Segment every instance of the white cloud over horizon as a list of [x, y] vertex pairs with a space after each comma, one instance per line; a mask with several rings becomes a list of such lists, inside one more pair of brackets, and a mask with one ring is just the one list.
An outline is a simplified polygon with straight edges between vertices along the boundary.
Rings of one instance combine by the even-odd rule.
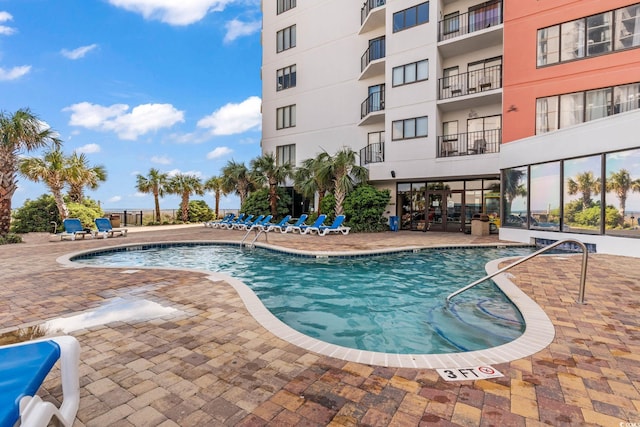
[[97, 48], [99, 46], [96, 44], [90, 44], [92, 45], [82, 46], [72, 50], [62, 49], [61, 54], [66, 58], [74, 60], [82, 58], [89, 52]]
[[234, 19], [224, 24], [227, 31], [223, 41], [225, 44], [233, 41], [240, 37], [248, 36], [260, 31], [262, 25], [261, 21], [244, 22]]
[[229, 103], [220, 108], [209, 115], [199, 120], [196, 126], [206, 129], [210, 129], [210, 134], [218, 136], [239, 134], [251, 130], [259, 131], [261, 128], [262, 119], [260, 110], [261, 106], [261, 99], [256, 96], [252, 96], [238, 104]]
[[[0, 35], [11, 35], [16, 33], [17, 31], [15, 28], [4, 25], [0, 25]], [[1, 23], [13, 20], [13, 16], [9, 13], [5, 11], [0, 11], [0, 23]]]
[[183, 26], [192, 24], [201, 20], [210, 12], [222, 12], [226, 5], [238, 0], [185, 0], [181, 1], [169, 0], [108, 0], [111, 5], [122, 8], [129, 11], [140, 14], [147, 20], [157, 20], [175, 26]]
[[103, 106], [86, 102], [81, 102], [65, 108], [62, 111], [71, 111], [70, 125], [99, 131], [114, 132], [123, 140], [135, 140], [142, 135], [165, 128], [169, 128], [180, 122], [184, 122], [184, 112], [177, 109], [170, 104], [140, 104], [129, 111], [130, 107], [125, 104], [116, 104], [109, 106]]
[[206, 155], [207, 159], [215, 159], [223, 157], [232, 153], [233, 153], [233, 150], [228, 147], [224, 146], [220, 147], [217, 147]]
[[166, 156], [153, 156], [149, 159], [152, 163], [164, 165], [168, 165], [172, 163], [172, 159]]
[[24, 65], [26, 66], [20, 66], [14, 67], [10, 69], [5, 69], [0, 67], [0, 81], [7, 81], [16, 80], [22, 77], [30, 72], [31, 66]]

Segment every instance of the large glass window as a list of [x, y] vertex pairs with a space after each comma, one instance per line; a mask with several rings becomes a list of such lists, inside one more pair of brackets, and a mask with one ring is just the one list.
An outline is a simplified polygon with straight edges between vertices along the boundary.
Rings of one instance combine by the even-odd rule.
[[278, 91], [294, 87], [296, 86], [296, 65], [293, 65], [277, 70], [277, 91]]
[[276, 147], [276, 165], [283, 165], [288, 163], [294, 167], [296, 163], [296, 144], [290, 144], [288, 145], [282, 145]]
[[296, 123], [296, 105], [289, 105], [291, 106], [282, 107], [277, 109], [277, 120], [276, 129], [282, 129], [286, 128], [295, 127]]
[[636, 4], [622, 8], [615, 11], [615, 26], [616, 30], [615, 37], [615, 49], [625, 49], [640, 46], [640, 4]]
[[584, 122], [584, 92], [578, 92], [576, 93], [566, 94], [560, 96], [560, 127], [563, 128]]
[[421, 117], [402, 120], [394, 121], [392, 124], [392, 139], [394, 140], [407, 139], [421, 137], [426, 137], [428, 133], [428, 118], [426, 117]]
[[612, 51], [612, 12], [607, 12], [591, 16], [586, 19], [587, 33], [587, 55], [591, 56], [609, 52]]
[[544, 164], [532, 165], [530, 169], [530, 228], [534, 229], [558, 231], [560, 227], [560, 162], [553, 162]]
[[469, 8], [468, 18], [469, 22], [469, 32], [477, 31], [502, 23], [501, 13], [502, 1], [489, 1]]
[[602, 89], [599, 89], [586, 92], [586, 100], [585, 121], [595, 120], [596, 119], [606, 117], [612, 114], [611, 110], [612, 106], [612, 88], [606, 88]]
[[640, 108], [640, 84], [638, 83], [631, 84], [613, 87], [614, 105], [614, 113], [620, 113]]
[[563, 174], [564, 178], [563, 189], [564, 202], [563, 219], [563, 231], [590, 233], [599, 233], [602, 221], [601, 214], [601, 204], [599, 196], [602, 192], [601, 161], [601, 156], [588, 157], [568, 160], [564, 162]]
[[393, 86], [397, 86], [422, 81], [428, 79], [428, 59], [393, 68], [392, 74], [393, 76]]
[[606, 207], [605, 216], [605, 234], [640, 237], [640, 167], [640, 149], [606, 154], [606, 190], [605, 203]]
[[579, 19], [577, 20], [561, 24], [561, 54], [560, 61], [566, 61], [581, 58], [585, 56], [585, 23], [584, 19]]
[[296, 46], [296, 27], [297, 26], [293, 25], [277, 32], [277, 51], [278, 53]]
[[503, 213], [501, 217], [502, 226], [514, 228], [527, 228], [527, 216], [528, 178], [527, 167], [520, 167], [518, 168], [506, 169], [503, 173]]
[[394, 13], [393, 18], [393, 32], [397, 32], [409, 28], [429, 22], [429, 2], [425, 2], [410, 8]]
[[551, 96], [553, 97], [539, 98], [536, 102], [536, 133], [543, 133], [556, 130], [559, 128], [558, 123], [558, 106], [559, 96]]
[[277, 0], [277, 14], [279, 14], [296, 7], [296, 0]]
[[538, 37], [538, 44], [537, 65], [539, 66], [557, 63], [559, 60], [559, 43], [560, 27], [557, 25], [551, 27], [538, 30], [537, 39]]

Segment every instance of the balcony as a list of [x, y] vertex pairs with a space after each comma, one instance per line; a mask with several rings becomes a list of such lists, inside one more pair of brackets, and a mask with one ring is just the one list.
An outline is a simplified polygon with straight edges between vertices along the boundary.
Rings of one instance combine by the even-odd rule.
[[369, 89], [375, 88], [375, 91], [371, 92], [367, 98], [361, 104], [361, 119], [360, 125], [365, 125], [377, 123], [384, 121], [385, 95], [385, 85], [383, 84]]
[[477, 50], [479, 46], [485, 47], [490, 46], [501, 46], [503, 37], [503, 6], [502, 1], [495, 1], [477, 6], [465, 14], [457, 12], [446, 14], [443, 20], [438, 22], [438, 46], [441, 54], [444, 58], [459, 55]]
[[385, 27], [385, 8], [386, 0], [366, 0], [363, 5], [361, 11], [361, 28], [358, 34], [363, 34], [372, 30]]
[[439, 94], [439, 100], [474, 94], [497, 89], [502, 87], [502, 65], [497, 65], [451, 76], [444, 77], [438, 80]]
[[386, 39], [384, 36], [369, 41], [369, 46], [361, 58], [361, 74], [358, 80], [361, 80], [377, 76], [384, 75], [385, 69], [386, 43]]
[[377, 143], [372, 143], [365, 147], [360, 150], [360, 165], [364, 166], [371, 163], [377, 163], [384, 162], [384, 142]]
[[437, 149], [437, 157], [441, 158], [445, 157], [475, 155], [494, 153], [499, 153], [501, 141], [501, 129], [479, 131], [450, 135], [438, 136]]

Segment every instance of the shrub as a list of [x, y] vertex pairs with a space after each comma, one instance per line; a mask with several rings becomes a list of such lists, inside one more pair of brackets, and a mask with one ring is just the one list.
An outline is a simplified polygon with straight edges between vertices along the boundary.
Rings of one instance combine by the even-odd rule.
[[391, 197], [389, 190], [378, 190], [369, 185], [360, 185], [345, 198], [344, 208], [348, 223], [353, 232], [379, 232], [388, 230], [387, 220], [383, 215]]
[[[247, 214], [262, 215], [267, 215], [271, 213], [268, 197], [270, 192], [267, 188], [263, 188], [251, 193], [251, 195], [247, 198], [242, 206], [241, 210]], [[277, 213], [276, 218], [281, 218], [289, 213], [289, 207], [291, 203], [291, 197], [284, 189], [279, 187], [277, 190], [278, 203], [277, 204]]]
[[324, 196], [322, 201], [320, 205], [320, 211], [327, 216], [328, 221], [333, 221], [335, 218], [335, 198], [333, 194], [329, 193]]
[[11, 231], [15, 233], [42, 232], [53, 232], [52, 222], [58, 224], [62, 224], [53, 195], [44, 194], [35, 200], [31, 200], [27, 199], [21, 208], [14, 210], [12, 214]]
[[207, 204], [204, 200], [190, 200], [188, 206], [188, 219], [190, 223], [198, 222], [202, 222], [209, 221], [213, 219], [215, 215], [211, 208]]
[[78, 218], [84, 227], [93, 229], [95, 226], [94, 222], [95, 218], [103, 217], [104, 213], [98, 203], [89, 198], [85, 197], [82, 203], [70, 202], [67, 203], [70, 218]]
[[0, 245], [9, 244], [22, 243], [23, 241], [21, 236], [17, 234], [11, 233], [10, 233], [3, 236], [0, 236]]

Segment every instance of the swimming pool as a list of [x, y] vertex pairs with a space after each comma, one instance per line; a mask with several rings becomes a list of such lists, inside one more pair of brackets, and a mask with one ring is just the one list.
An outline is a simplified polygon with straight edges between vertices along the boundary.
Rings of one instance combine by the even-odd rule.
[[498, 346], [517, 339], [524, 331], [524, 323], [519, 312], [492, 282], [487, 282], [457, 297], [450, 309], [445, 309], [445, 298], [451, 292], [485, 275], [484, 265], [492, 259], [532, 253], [532, 248], [454, 248], [358, 257], [302, 257], [264, 249], [246, 250], [237, 246], [199, 243], [177, 244], [139, 245], [86, 254], [71, 259], [77, 263], [126, 267], [166, 267], [195, 269], [221, 272], [241, 280], [253, 290], [267, 308], [279, 319], [302, 334], [339, 346], [367, 351], [404, 354], [436, 354], [473, 351]]

